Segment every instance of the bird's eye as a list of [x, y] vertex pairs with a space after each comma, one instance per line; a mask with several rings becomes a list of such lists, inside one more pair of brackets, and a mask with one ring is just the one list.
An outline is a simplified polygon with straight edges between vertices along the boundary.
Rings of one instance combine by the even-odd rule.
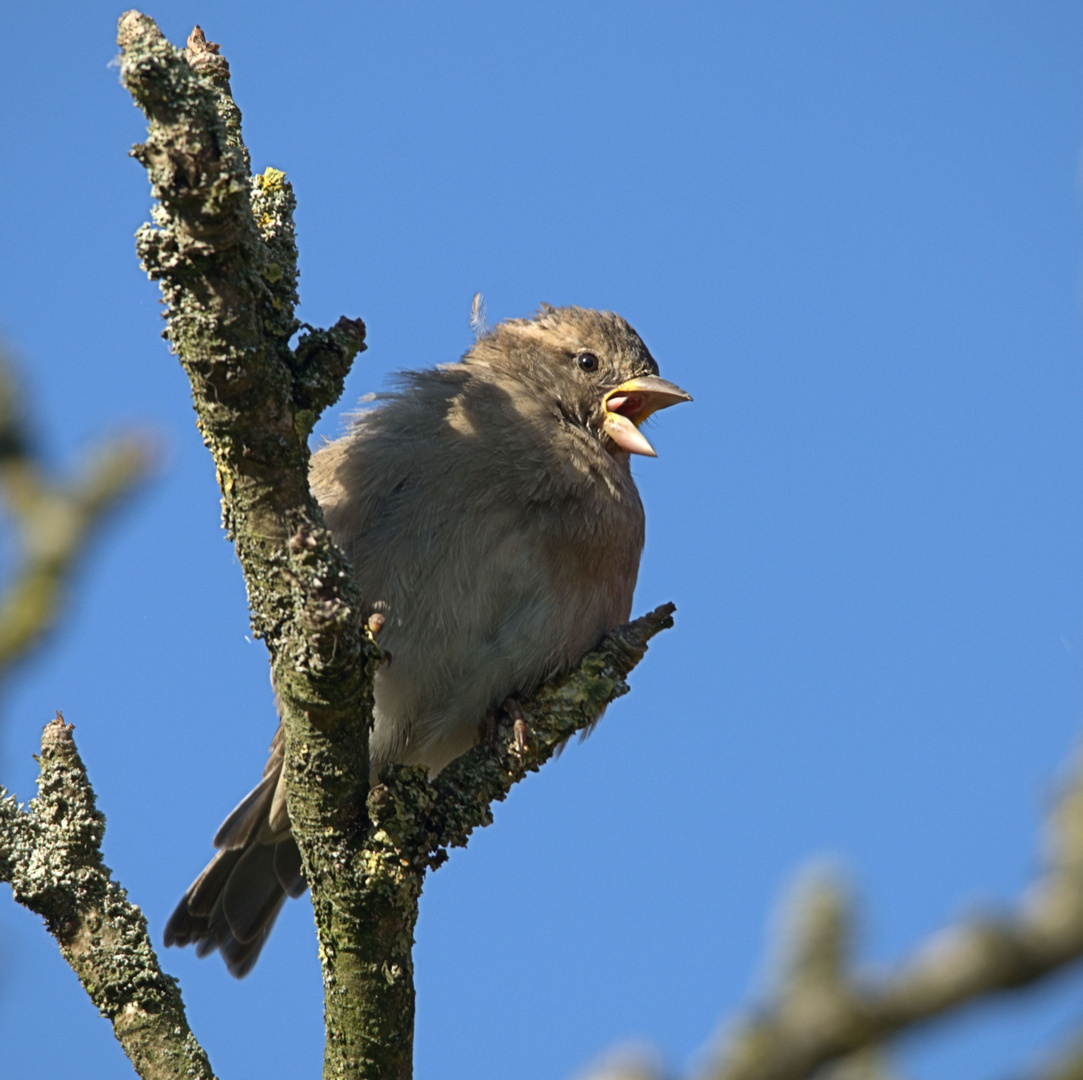
[[596, 370], [598, 366], [598, 358], [593, 354], [588, 352], [580, 354], [577, 358], [577, 365], [581, 370], [590, 372]]

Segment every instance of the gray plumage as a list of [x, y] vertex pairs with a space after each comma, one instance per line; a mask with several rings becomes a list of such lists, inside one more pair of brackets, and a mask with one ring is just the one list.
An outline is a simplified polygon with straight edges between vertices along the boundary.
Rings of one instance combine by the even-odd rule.
[[[486, 713], [574, 665], [610, 629], [628, 619], [644, 537], [643, 509], [629, 468], [629, 452], [654, 453], [636, 426], [654, 410], [689, 397], [657, 376], [657, 365], [636, 332], [615, 313], [545, 307], [535, 318], [505, 321], [483, 335], [461, 362], [399, 376], [398, 387], [356, 418], [347, 435], [314, 453], [309, 477], [330, 529], [349, 559], [370, 613], [385, 616], [378, 642], [393, 659], [379, 669], [375, 683], [375, 722], [369, 743], [373, 774], [391, 761], [424, 765], [434, 774], [473, 745]], [[303, 894], [305, 885], [283, 798], [281, 729], [276, 735], [263, 780], [229, 816], [215, 836], [216, 856], [181, 900], [165, 930], [166, 945], [195, 943], [200, 956], [218, 947], [233, 975], [244, 976], [255, 961], [286, 896]]]

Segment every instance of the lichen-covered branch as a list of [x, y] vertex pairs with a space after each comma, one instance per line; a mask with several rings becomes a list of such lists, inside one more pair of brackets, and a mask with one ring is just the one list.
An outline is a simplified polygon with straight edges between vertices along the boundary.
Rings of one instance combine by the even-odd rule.
[[132, 152], [147, 169], [158, 205], [136, 240], [145, 269], [160, 284], [167, 309], [167, 336], [189, 376], [199, 428], [217, 466], [225, 522], [245, 574], [254, 630], [268, 644], [285, 733], [287, 806], [313, 897], [324, 977], [327, 1036], [324, 1076], [405, 1079], [412, 1074], [413, 1000], [412, 958], [413, 931], [424, 872], [442, 861], [447, 845], [464, 843], [471, 829], [490, 821], [490, 805], [572, 734], [597, 720], [607, 703], [627, 689], [623, 679], [645, 651], [647, 639], [671, 621], [665, 608], [615, 633], [558, 686], [546, 687], [526, 709], [533, 736], [526, 748], [499, 736], [430, 782], [421, 770], [391, 767], [369, 799], [367, 743], [373, 676], [382, 655], [357, 614], [363, 609], [347, 563], [333, 543], [308, 485], [308, 436], [321, 411], [337, 399], [354, 356], [363, 348], [364, 325], [344, 318], [329, 330], [306, 329], [294, 348], [297, 260], [292, 219], [294, 196], [281, 171], [269, 169], [253, 180], [230, 87], [228, 63], [197, 27], [184, 51], [171, 46], [148, 17], [129, 11], [119, 22], [122, 79], [148, 118], [148, 138]]
[[[225, 60], [197, 28], [186, 51], [171, 46], [150, 18], [133, 11], [120, 18], [121, 77], [148, 120], [147, 141], [132, 151], [148, 172], [157, 204], [152, 223], [138, 231], [137, 248], [148, 274], [159, 282], [167, 309], [167, 335], [190, 380], [198, 426], [216, 463], [225, 523], [244, 572], [254, 631], [267, 642], [285, 730], [288, 807], [320, 921], [323, 890], [364, 834], [368, 767], [367, 748], [372, 676], [379, 654], [360, 618], [361, 602], [344, 556], [334, 545], [308, 484], [308, 435], [321, 410], [337, 399], [352, 359], [364, 346], [364, 325], [344, 318], [330, 331], [311, 330], [291, 349], [290, 338], [301, 327], [294, 315], [297, 273], [292, 190], [281, 171], [269, 169], [253, 181]], [[334, 984], [338, 941], [322, 950], [326, 983]], [[388, 1024], [401, 1032], [406, 1022], [390, 1016]]]
[[58, 715], [42, 732], [38, 795], [25, 809], [0, 788], [0, 880], [10, 883], [16, 901], [41, 916], [96, 1007], [110, 1022], [118, 1040], [142, 1080], [214, 1080], [210, 1063], [188, 1027], [180, 992], [174, 979], [161, 972], [141, 910], [130, 902], [101, 859], [101, 844], [106, 826], [72, 737], [72, 727]]
[[[357, 657], [368, 649], [356, 612], [357, 600], [347, 565], [322, 528], [322, 517], [308, 487], [308, 432], [317, 412], [339, 396], [350, 361], [363, 346], [364, 327], [358, 320], [342, 320], [334, 330], [315, 335], [336, 347], [291, 349], [289, 342], [296, 330], [296, 250], [293, 238], [293, 192], [281, 172], [270, 169], [255, 180], [249, 175], [236, 108], [229, 93], [228, 66], [212, 45], [196, 34], [192, 54], [171, 46], [148, 17], [129, 11], [119, 22], [122, 79], [149, 120], [148, 138], [132, 152], [148, 171], [157, 205], [153, 224], [140, 228], [136, 243], [145, 269], [161, 286], [167, 317], [166, 333], [190, 379], [198, 426], [218, 468], [225, 522], [245, 572], [254, 630], [266, 640], [274, 658], [315, 683], [323, 683], [332, 699], [343, 698], [340, 680], [346, 678], [352, 718], [359, 686]], [[304, 616], [314, 606], [323, 612], [317, 621]], [[301, 531], [304, 543], [287, 543]]]
[[[366, 802], [372, 828], [352, 852], [343, 846], [338, 864], [313, 895], [325, 971], [327, 1046], [325, 1077], [407, 1077], [411, 1076], [413, 997], [412, 943], [424, 873], [444, 861], [447, 846], [465, 844], [471, 829], [491, 823], [491, 802], [503, 799], [513, 785], [547, 761], [568, 738], [594, 724], [611, 701], [628, 691], [625, 678], [645, 653], [651, 637], [672, 624], [673, 605], [667, 605], [613, 632], [568, 675], [547, 685], [521, 705], [530, 730], [526, 746], [520, 749], [513, 729], [505, 724], [494, 737], [463, 756], [430, 781], [424, 769], [398, 765], [386, 766]], [[315, 815], [332, 815], [336, 808], [329, 802], [312, 810]]]
[[[587, 655], [572, 673], [544, 686], [521, 706], [530, 732], [524, 746], [519, 745], [512, 726], [505, 720], [492, 743], [485, 742], [462, 756], [421, 788], [422, 770], [390, 766], [382, 775], [388, 782], [369, 796], [370, 813], [379, 828], [391, 828], [416, 860], [434, 867], [444, 862], [447, 847], [465, 845], [472, 830], [491, 823], [491, 803], [503, 800], [514, 785], [553, 757], [570, 737], [594, 725], [610, 702], [629, 691], [625, 678], [646, 652], [650, 638], [673, 625], [674, 604], [666, 604], [609, 634], [595, 651]], [[413, 815], [409, 822], [392, 825], [383, 808], [391, 806], [396, 813], [408, 802]], [[411, 783], [416, 794], [409, 800], [400, 797], [400, 788]]]
[[136, 440], [114, 440], [97, 451], [74, 482], [63, 484], [50, 478], [35, 453], [26, 432], [23, 409], [17, 395], [12, 372], [5, 358], [0, 354], [0, 495], [17, 527], [20, 551], [17, 566], [0, 600], [0, 675], [39, 641], [57, 619], [71, 573], [96, 530], [122, 497], [130, 492], [147, 471], [148, 448]]

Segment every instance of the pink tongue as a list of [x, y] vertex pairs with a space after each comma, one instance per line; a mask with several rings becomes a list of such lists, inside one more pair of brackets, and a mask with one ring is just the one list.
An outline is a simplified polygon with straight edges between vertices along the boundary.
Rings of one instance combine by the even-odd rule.
[[609, 398], [606, 404], [607, 411], [628, 416], [633, 415], [641, 409], [643, 400], [637, 395], [627, 394], [623, 395], [615, 395]]

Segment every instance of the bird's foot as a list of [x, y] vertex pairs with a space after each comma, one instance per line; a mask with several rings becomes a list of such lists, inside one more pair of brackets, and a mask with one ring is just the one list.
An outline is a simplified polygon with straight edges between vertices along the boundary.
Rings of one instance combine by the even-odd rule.
[[513, 722], [513, 732], [517, 751], [521, 754], [526, 750], [530, 735], [530, 730], [523, 713], [520, 704], [516, 698], [510, 696], [502, 703], [502, 708]]
[[517, 699], [509, 696], [500, 706], [488, 710], [478, 728], [478, 741], [486, 743], [489, 747], [495, 747], [499, 740], [499, 724], [501, 712], [511, 720], [516, 751], [521, 754], [525, 752], [530, 739], [530, 728], [526, 721], [521, 707]]
[[478, 741], [483, 741], [491, 747], [496, 745], [499, 732], [499, 709], [494, 708], [487, 710], [479, 728]]

